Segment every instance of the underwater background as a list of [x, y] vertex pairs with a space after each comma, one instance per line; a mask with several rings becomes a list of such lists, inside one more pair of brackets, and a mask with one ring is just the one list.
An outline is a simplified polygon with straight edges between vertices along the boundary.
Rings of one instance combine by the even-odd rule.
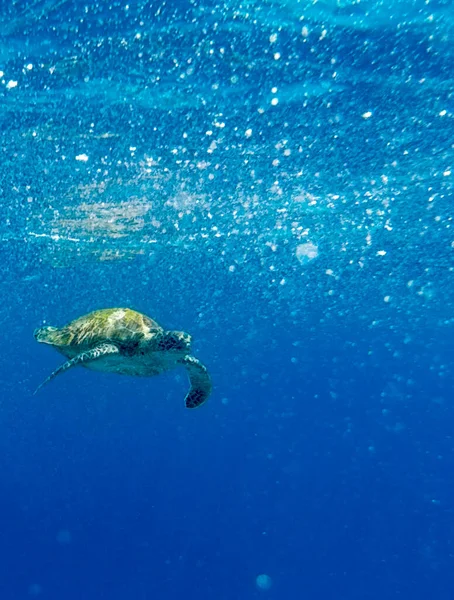
[[[1, 238], [0, 599], [98, 600], [197, 598], [201, 600], [361, 600], [454, 599], [454, 10], [451, 0], [336, 0], [128, 1], [13, 0], [2, 3], [0, 35], [0, 234]], [[32, 331], [43, 324], [62, 325], [92, 309], [128, 306], [150, 315], [166, 328], [191, 332], [194, 352], [211, 372], [215, 390], [206, 404], [192, 412], [183, 407], [188, 380], [182, 368], [149, 380], [71, 369], [33, 397], [33, 390], [63, 361], [60, 354], [35, 342]]]

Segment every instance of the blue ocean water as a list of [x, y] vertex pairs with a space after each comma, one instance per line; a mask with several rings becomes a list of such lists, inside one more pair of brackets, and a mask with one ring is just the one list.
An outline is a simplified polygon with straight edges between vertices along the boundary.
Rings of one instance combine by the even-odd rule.
[[[17, 0], [2, 4], [0, 35], [0, 193], [2, 362], [0, 369], [0, 599], [87, 600], [136, 600], [186, 598], [229, 600], [454, 600], [454, 512], [454, 342], [454, 196], [454, 12], [451, 0], [343, 0], [121, 1]], [[210, 400], [197, 411], [186, 410], [183, 401], [188, 385], [183, 369], [143, 380], [73, 368], [33, 396], [34, 389], [63, 361], [60, 354], [35, 342], [32, 331], [43, 324], [61, 325], [93, 309], [128, 305], [153, 317], [166, 328], [187, 330], [194, 337], [194, 353], [207, 365], [215, 386]]]

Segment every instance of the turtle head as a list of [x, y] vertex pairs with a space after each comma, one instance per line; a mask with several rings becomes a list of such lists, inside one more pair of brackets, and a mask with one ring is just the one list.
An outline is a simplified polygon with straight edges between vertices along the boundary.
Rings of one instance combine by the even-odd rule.
[[53, 345], [57, 344], [58, 332], [58, 328], [49, 326], [45, 326], [40, 328], [35, 329], [34, 333], [34, 337], [38, 342], [45, 343]]
[[167, 331], [162, 333], [159, 337], [158, 344], [158, 351], [183, 353], [185, 354], [190, 352], [191, 342], [191, 336], [185, 332], [175, 331]]

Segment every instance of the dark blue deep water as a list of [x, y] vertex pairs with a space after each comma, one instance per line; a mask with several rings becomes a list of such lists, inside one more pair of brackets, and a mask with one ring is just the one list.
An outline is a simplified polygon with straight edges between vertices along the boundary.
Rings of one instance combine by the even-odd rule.
[[[0, 325], [0, 600], [454, 600], [454, 7], [451, 0], [191, 0], [146, 1], [4, 0], [1, 5], [0, 46]], [[98, 373], [76, 366], [33, 396], [34, 389], [64, 360], [57, 352], [34, 341], [33, 330], [43, 324], [60, 325], [102, 307], [132, 307], [153, 317], [166, 328], [191, 332], [194, 352], [211, 372], [215, 390], [206, 404], [192, 412], [183, 406], [188, 381], [182, 368], [148, 379]]]

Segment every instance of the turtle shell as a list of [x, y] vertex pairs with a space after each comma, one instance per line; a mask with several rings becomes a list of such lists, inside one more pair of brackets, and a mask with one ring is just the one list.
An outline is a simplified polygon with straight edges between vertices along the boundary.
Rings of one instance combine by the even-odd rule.
[[147, 316], [127, 308], [112, 308], [98, 310], [78, 318], [61, 328], [46, 328], [46, 339], [41, 340], [62, 349], [68, 348], [77, 349], [81, 351], [91, 348], [105, 341], [111, 341], [124, 348], [133, 350], [144, 338], [150, 337], [155, 333], [164, 331], [157, 323]]

